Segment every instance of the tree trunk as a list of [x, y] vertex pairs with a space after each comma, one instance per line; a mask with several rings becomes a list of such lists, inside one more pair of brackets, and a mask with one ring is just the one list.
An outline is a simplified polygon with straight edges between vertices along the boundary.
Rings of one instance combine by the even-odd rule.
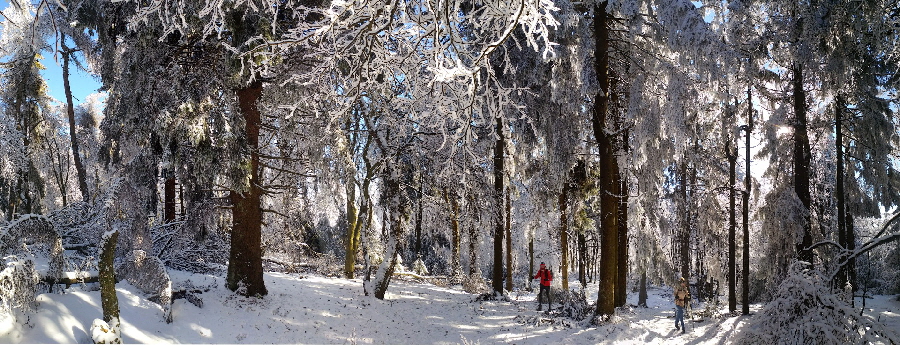
[[390, 213], [389, 219], [390, 229], [385, 247], [386, 250], [384, 258], [377, 271], [373, 280], [364, 283], [364, 288], [366, 292], [373, 291], [376, 298], [383, 300], [389, 285], [397, 264], [397, 259], [403, 248], [405, 232], [402, 226], [404, 222], [404, 218], [408, 213], [408, 206], [402, 194], [401, 183], [394, 175], [396, 175], [390, 165], [389, 165], [384, 174], [383, 197], [383, 204], [389, 205]]
[[[89, 193], [86, 181], [86, 172], [80, 156], [79, 144], [77, 139], [73, 99], [69, 79], [69, 60], [72, 50], [68, 49], [63, 43], [62, 47], [62, 56], [63, 62], [62, 66], [63, 76], [64, 92], [67, 104], [67, 113], [73, 158], [77, 174], [79, 188], [82, 197], [82, 201], [89, 202]], [[62, 41], [65, 42], [65, 35], [61, 35]]]
[[505, 141], [503, 133], [502, 117], [496, 116], [496, 135], [497, 137], [494, 149], [494, 188], [495, 208], [493, 246], [493, 261], [492, 284], [493, 291], [499, 293], [503, 294], [503, 245], [504, 225], [503, 208], [504, 164], [504, 153]]
[[638, 307], [642, 307], [647, 308], [647, 299], [648, 297], [646, 285], [646, 271], [641, 273], [640, 283]]
[[166, 169], [162, 171], [165, 178], [164, 187], [164, 218], [166, 223], [174, 221], [176, 217], [176, 182], [174, 169]]
[[681, 186], [680, 194], [681, 193], [682, 212], [681, 216], [683, 220], [681, 227], [681, 233], [679, 237], [680, 267], [680, 273], [681, 277], [690, 280], [690, 221], [689, 217], [690, 209], [687, 191], [687, 164], [682, 161], [680, 170], [681, 180], [680, 182]]
[[233, 224], [230, 255], [227, 278], [227, 287], [233, 291], [243, 288], [239, 292], [246, 296], [265, 296], [267, 292], [263, 278], [261, 238], [261, 230], [262, 218], [259, 156], [258, 147], [260, 127], [260, 113], [257, 104], [263, 89], [262, 82], [257, 80], [251, 83], [246, 87], [236, 90], [240, 111], [245, 120], [247, 145], [250, 152], [250, 171], [249, 184], [244, 191], [231, 191], [229, 196], [232, 206], [232, 220]]
[[561, 281], [563, 290], [568, 290], [568, 237], [567, 210], [568, 188], [569, 190], [568, 183], [563, 187], [558, 199], [559, 210], [560, 212], [560, 223], [559, 227], [560, 247], [562, 258], [560, 269]]
[[101, 291], [101, 299], [103, 319], [118, 335], [119, 327], [118, 329], [120, 313], [115, 286], [116, 282], [114, 268], [114, 263], [116, 247], [119, 232], [116, 230], [102, 241], [101, 257], [99, 263], [99, 279]]
[[[363, 180], [360, 192], [360, 207], [357, 211], [354, 200], [356, 199], [355, 178], [348, 178], [347, 196], [348, 200], [348, 233], [344, 272], [346, 278], [353, 279], [355, 275], [355, 266], [357, 259], [357, 254], [361, 245], [363, 229], [370, 229], [372, 219], [370, 206], [369, 186], [373, 176], [373, 169], [367, 154], [371, 138], [369, 138], [363, 146], [361, 152], [366, 170], [366, 174]], [[365, 267], [367, 273], [370, 267]], [[352, 226], [350, 226], [350, 220], [352, 220]]]
[[416, 259], [421, 258], [422, 242], [422, 230], [423, 204], [422, 202], [424, 195], [420, 195], [420, 197], [418, 201], [418, 205], [416, 218], [415, 229], [416, 242], [415, 247]]
[[474, 276], [478, 271], [477, 261], [478, 255], [477, 251], [478, 239], [478, 228], [474, 225], [478, 223], [480, 210], [478, 210], [478, 206], [475, 205], [475, 201], [471, 194], [468, 195], [468, 202], [470, 207], [474, 208], [473, 224], [469, 224], [469, 276]]
[[810, 151], [806, 113], [807, 109], [805, 91], [803, 87], [803, 66], [796, 62], [792, 68], [793, 74], [793, 104], [795, 116], [794, 129], [794, 147], [793, 151], [794, 165], [794, 186], [795, 192], [804, 207], [802, 242], [797, 244], [798, 260], [812, 263], [813, 255], [809, 248], [812, 244], [812, 238], [809, 214], [811, 203], [811, 199], [809, 183], [810, 175]]
[[619, 168], [611, 137], [606, 133], [606, 128], [610, 115], [608, 111], [610, 86], [609, 79], [609, 54], [610, 42], [608, 22], [611, 16], [606, 12], [607, 2], [603, 1], [595, 6], [593, 27], [595, 43], [595, 69], [597, 76], [599, 90], [595, 97], [594, 107], [592, 117], [592, 127], [595, 139], [598, 145], [600, 174], [598, 183], [600, 187], [601, 231], [601, 246], [599, 274], [598, 300], [596, 304], [595, 314], [610, 316], [615, 313], [615, 297], [618, 265], [617, 261], [618, 257], [618, 191], [620, 184], [617, 178]]
[[388, 239], [384, 261], [380, 264], [373, 280], [375, 285], [370, 289], [366, 289], [374, 292], [374, 296], [379, 299], [383, 300], [384, 298], [397, 264], [398, 253], [402, 250], [402, 240], [403, 232], [401, 227], [402, 223], [402, 212], [391, 212], [392, 219], [390, 236]]
[[[726, 135], [726, 154], [729, 165], [729, 218], [728, 241], [728, 294], [729, 312], [734, 312], [737, 307], [736, 282], [736, 192], [735, 188], [736, 178], [736, 164], [737, 156], [731, 147], [730, 135]], [[725, 126], [725, 131], [729, 130], [728, 126]]]
[[528, 247], [529, 259], [529, 271], [528, 280], [529, 282], [528, 287], [528, 291], [532, 290], [530, 282], [535, 275], [534, 268], [534, 234], [533, 231], [529, 239]]
[[[618, 174], [621, 185], [619, 194], [621, 201], [619, 205], [618, 220], [618, 270], [616, 298], [616, 306], [620, 307], [625, 305], [627, 300], [628, 244], [628, 204], [629, 200], [628, 191], [628, 179]], [[624, 142], [627, 143], [628, 131], [626, 130], [623, 134]], [[625, 149], [627, 152], [627, 145]]]
[[507, 188], [506, 193], [506, 222], [505, 226], [506, 230], [506, 291], [513, 291], [513, 282], [512, 275], [513, 277], [512, 255], [511, 246], [512, 248], [511, 231], [511, 207], [510, 190], [511, 189]]
[[[845, 226], [846, 224], [846, 230], [847, 250], [851, 252], [855, 251], [856, 247], [856, 239], [854, 222], [854, 218], [852, 214], [848, 213], [847, 212]], [[852, 286], [853, 292], [858, 290], [856, 266], [856, 258], [852, 257], [846, 266], [848, 280]]]
[[451, 197], [446, 186], [443, 189], [443, 195], [445, 200], [450, 206], [450, 219], [452, 235], [451, 246], [451, 256], [450, 261], [451, 277], [455, 279], [458, 278], [461, 273], [460, 260], [460, 254], [461, 236], [459, 226], [459, 205], [455, 197]]
[[[845, 225], [846, 219], [846, 214], [844, 192], [844, 171], [842, 133], [842, 118], [841, 110], [843, 107], [843, 102], [842, 97], [838, 96], [835, 103], [835, 114], [834, 121], [835, 131], [836, 165], [836, 175], [835, 192], [837, 207], [838, 242], [841, 250], [848, 248], [848, 244]], [[841, 290], [844, 284], [848, 281], [848, 277], [846, 266], [841, 268], [837, 278], [836, 287]]]
[[587, 288], [587, 274], [586, 272], [587, 268], [587, 254], [588, 254], [585, 236], [585, 229], [578, 229], [577, 237], [578, 255], [578, 278], [583, 288]]
[[359, 214], [355, 202], [356, 196], [355, 183], [349, 177], [345, 187], [346, 195], [347, 233], [344, 266], [344, 275], [346, 279], [354, 279], [355, 269], [356, 255], [360, 238], [359, 233]]
[[750, 150], [750, 137], [753, 130], [753, 115], [751, 89], [749, 85], [747, 91], [748, 115], [748, 121], [746, 129], [745, 155], [746, 159], [745, 170], [745, 183], [742, 204], [743, 208], [742, 212], [743, 220], [743, 228], [742, 271], [742, 315], [749, 315], [749, 269], [750, 271], [749, 250], [750, 243], [749, 236], [749, 209], [750, 195], [752, 187], [751, 183], [750, 166], [751, 161]]

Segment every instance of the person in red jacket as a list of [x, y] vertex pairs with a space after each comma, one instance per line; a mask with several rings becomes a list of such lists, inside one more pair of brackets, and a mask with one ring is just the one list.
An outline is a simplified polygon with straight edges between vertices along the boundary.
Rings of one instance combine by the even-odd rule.
[[551, 301], [550, 286], [553, 279], [553, 272], [546, 268], [545, 264], [541, 261], [539, 270], [533, 279], [540, 279], [540, 288], [538, 296], [538, 306], [537, 310], [540, 311], [542, 310], [542, 297], [545, 291], [547, 296], [548, 311], [552, 310], [551, 309]]

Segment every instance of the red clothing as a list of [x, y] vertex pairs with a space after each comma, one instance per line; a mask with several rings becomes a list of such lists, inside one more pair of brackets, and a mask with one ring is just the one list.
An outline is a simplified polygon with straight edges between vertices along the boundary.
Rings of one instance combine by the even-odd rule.
[[536, 279], [540, 279], [540, 284], [544, 286], [550, 286], [553, 278], [552, 279], [552, 274], [549, 270], [545, 269], [539, 269], [538, 273], [532, 278]]

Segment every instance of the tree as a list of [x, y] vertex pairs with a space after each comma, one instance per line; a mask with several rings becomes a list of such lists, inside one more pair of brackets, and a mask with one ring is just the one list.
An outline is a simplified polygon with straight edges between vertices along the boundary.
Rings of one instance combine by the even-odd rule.
[[[494, 148], [494, 188], [493, 192], [494, 208], [493, 255], [492, 287], [494, 292], [499, 294], [503, 294], [503, 248], [504, 226], [504, 204], [503, 199], [505, 171], [504, 168], [504, 155], [506, 143], [503, 120], [502, 116], [495, 116], [496, 126], [496, 142]], [[563, 258], [565, 258], [565, 252], [563, 252]]]
[[620, 192], [619, 169], [611, 136], [607, 132], [607, 126], [612, 124], [612, 120], [608, 110], [609, 102], [609, 61], [610, 37], [609, 28], [613, 19], [607, 11], [607, 2], [601, 2], [593, 8], [594, 15], [595, 63], [595, 69], [599, 86], [599, 90], [594, 100], [594, 107], [592, 121], [592, 126], [600, 157], [600, 174], [598, 183], [600, 187], [601, 237], [601, 250], [598, 299], [595, 315], [614, 315], [616, 283], [618, 275], [618, 223], [619, 216], [617, 196]]

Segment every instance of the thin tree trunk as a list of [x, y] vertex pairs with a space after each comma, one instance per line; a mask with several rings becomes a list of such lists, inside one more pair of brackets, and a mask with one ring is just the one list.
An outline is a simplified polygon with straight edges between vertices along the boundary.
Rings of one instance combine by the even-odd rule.
[[478, 255], [477, 251], [478, 239], [478, 228], [474, 225], [478, 223], [480, 210], [479, 210], [477, 205], [475, 205], [475, 201], [471, 194], [468, 197], [468, 202], [470, 207], [474, 208], [473, 224], [469, 224], [469, 276], [474, 276], [478, 272], [477, 259]]
[[451, 244], [451, 256], [450, 261], [451, 271], [451, 275], [454, 279], [458, 278], [461, 272], [460, 263], [460, 254], [461, 236], [459, 226], [459, 205], [455, 197], [451, 197], [446, 186], [443, 189], [443, 195], [445, 200], [450, 206], [450, 219], [452, 235]]
[[562, 257], [560, 270], [562, 289], [568, 291], [568, 270], [569, 266], [568, 259], [568, 225], [567, 221], [568, 217], [567, 210], [568, 193], [569, 187], [567, 182], [562, 188], [562, 190], [558, 198], [558, 202], [560, 214], [560, 223], [559, 227], [560, 247]]
[[534, 233], [532, 232], [531, 236], [529, 236], [528, 250], [529, 254], [529, 271], [528, 280], [529, 282], [528, 287], [528, 291], [532, 290], [530, 283], [535, 274], [534, 271]]
[[584, 289], [587, 287], [587, 255], [588, 255], [586, 242], [584, 233], [586, 229], [578, 229], [577, 239], [578, 245], [578, 275], [579, 281]]
[[263, 278], [261, 238], [261, 226], [262, 222], [260, 177], [259, 154], [258, 149], [260, 126], [260, 113], [257, 104], [263, 89], [262, 82], [257, 80], [251, 83], [246, 87], [236, 90], [240, 111], [245, 120], [247, 145], [250, 152], [250, 172], [249, 185], [245, 191], [231, 191], [229, 196], [232, 206], [232, 218], [233, 224], [230, 255], [227, 278], [227, 287], [234, 292], [241, 288], [240, 293], [246, 296], [265, 296], [267, 292]]
[[[629, 189], [627, 177], [622, 176], [618, 174], [618, 178], [620, 181], [620, 199], [618, 217], [618, 270], [616, 298], [616, 306], [619, 307], [626, 305], [627, 295], [628, 252], [628, 217]], [[628, 150], [627, 142], [628, 142], [629, 131], [625, 130], [623, 134], [624, 152]]]
[[810, 151], [806, 113], [807, 109], [805, 91], [803, 87], [803, 66], [796, 62], [792, 68], [793, 74], [793, 104], [795, 116], [794, 129], [794, 186], [795, 192], [804, 207], [804, 214], [802, 239], [797, 245], [798, 260], [812, 263], [813, 255], [809, 248], [812, 244], [812, 238], [809, 214], [811, 203], [811, 199], [809, 182], [810, 176]]
[[646, 285], [646, 269], [641, 274], [640, 282], [638, 306], [646, 308], [647, 306], [647, 299], [648, 297]]
[[[846, 215], [846, 230], [847, 250], [851, 252], [855, 251], [856, 247], [856, 240], [854, 218], [852, 214], [848, 213]], [[852, 286], [853, 291], [858, 291], [856, 265], [856, 258], [852, 257], [846, 266], [848, 280]]]
[[750, 242], [749, 235], [749, 209], [750, 195], [752, 186], [751, 184], [750, 165], [751, 161], [750, 152], [750, 137], [753, 130], [753, 115], [751, 89], [748, 84], [747, 94], [748, 114], [748, 123], [746, 129], [745, 156], [746, 157], [745, 172], [745, 183], [742, 203], [743, 209], [743, 232], [742, 265], [742, 315], [749, 315], [749, 272], [750, 268], [749, 253]]
[[[736, 178], [736, 163], [737, 157], [736, 152], [732, 152], [730, 135], [726, 135], [726, 154], [729, 165], [729, 218], [728, 241], [728, 294], [729, 312], [734, 312], [737, 307], [736, 282], [736, 192], [735, 188]], [[726, 132], [730, 134], [728, 127], [725, 127]]]
[[[62, 56], [63, 62], [62, 66], [63, 74], [64, 93], [66, 98], [67, 106], [67, 113], [73, 158], [77, 174], [79, 189], [82, 197], [82, 201], [89, 202], [89, 193], [86, 181], [86, 172], [80, 156], [79, 146], [76, 133], [77, 133], [74, 112], [74, 107], [69, 79], [69, 60], [72, 50], [68, 49], [64, 42], [62, 47]], [[63, 43], [65, 40], [65, 35], [61, 35]]]
[[344, 267], [344, 275], [346, 279], [354, 279], [355, 270], [356, 254], [360, 238], [359, 233], [359, 222], [358, 211], [355, 202], [356, 196], [355, 183], [349, 177], [346, 186], [346, 203], [347, 225], [347, 232]]
[[418, 205], [416, 218], [415, 229], [416, 242], [415, 247], [416, 259], [421, 258], [422, 240], [422, 227], [423, 207], [423, 203], [422, 201], [424, 196], [420, 194], [420, 197], [418, 201]]
[[506, 194], [506, 266], [506, 291], [513, 291], [513, 282], [512, 275], [513, 277], [512, 255], [511, 246], [512, 248], [511, 231], [511, 208], [510, 189], [507, 187]]
[[495, 209], [495, 216], [493, 240], [493, 261], [492, 284], [493, 291], [499, 293], [503, 293], [503, 245], [504, 225], [503, 208], [504, 164], [504, 153], [505, 141], [503, 133], [503, 125], [501, 116], [496, 116], [496, 133], [497, 137], [494, 149], [494, 187]]
[[184, 215], [185, 213], [184, 191], [184, 187], [183, 184], [178, 184], [178, 196], [179, 202], [180, 214]]
[[594, 107], [592, 117], [592, 127], [595, 139], [598, 145], [600, 160], [600, 174], [598, 183], [600, 187], [601, 231], [601, 246], [599, 270], [598, 300], [596, 306], [595, 314], [610, 316], [615, 313], [615, 299], [618, 264], [618, 197], [619, 182], [616, 178], [619, 169], [613, 146], [612, 139], [606, 132], [606, 128], [610, 115], [608, 111], [610, 86], [609, 79], [609, 54], [610, 42], [608, 22], [611, 18], [606, 11], [608, 2], [604, 1], [595, 6], [593, 27], [595, 43], [595, 70], [597, 74], [599, 90], [595, 97]]
[[680, 171], [681, 179], [681, 191], [682, 215], [683, 222], [680, 228], [681, 229], [681, 233], [679, 237], [680, 259], [680, 271], [681, 277], [690, 280], [690, 230], [689, 209], [687, 187], [687, 166], [685, 162], [682, 162]]

